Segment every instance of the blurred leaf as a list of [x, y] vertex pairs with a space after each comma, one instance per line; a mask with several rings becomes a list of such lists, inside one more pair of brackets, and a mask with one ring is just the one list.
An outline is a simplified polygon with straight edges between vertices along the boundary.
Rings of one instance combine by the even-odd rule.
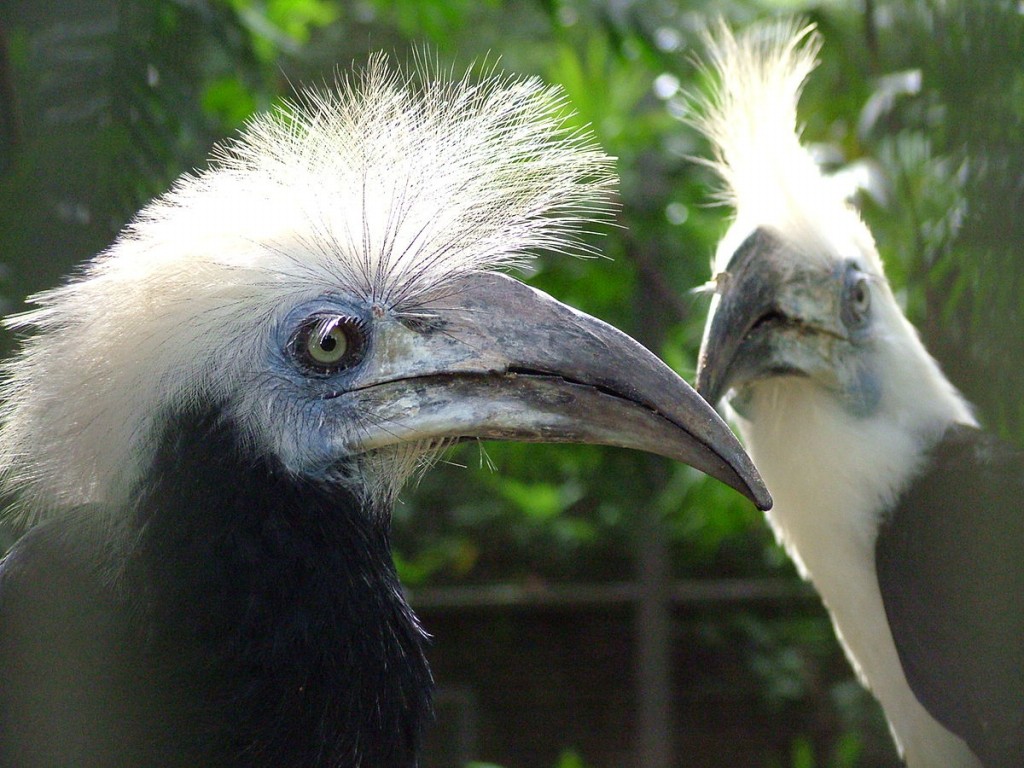
[[522, 512], [529, 517], [538, 521], [549, 520], [564, 511], [566, 506], [562, 488], [546, 483], [526, 483], [507, 478], [494, 483], [496, 490], [505, 498], [511, 502]]
[[555, 764], [554, 768], [587, 768], [581, 756], [574, 750], [564, 750], [561, 754], [558, 760]]
[[406, 36], [413, 39], [418, 35], [425, 35], [436, 45], [443, 48], [450, 44], [452, 30], [466, 26], [469, 18], [479, 10], [497, 7], [497, 0], [372, 0], [372, 5], [392, 18], [398, 28]]
[[210, 117], [218, 121], [225, 132], [238, 127], [257, 110], [257, 102], [253, 94], [237, 76], [229, 75], [209, 81], [205, 86], [201, 101], [204, 112]]
[[809, 740], [804, 737], [794, 740], [791, 749], [791, 762], [792, 768], [815, 768], [816, 764], [813, 747]]
[[842, 734], [835, 747], [833, 759], [829, 764], [835, 768], [856, 768], [859, 764], [864, 751], [863, 740], [855, 733], [846, 732]]
[[230, 0], [230, 4], [250, 34], [253, 51], [261, 61], [272, 65], [281, 54], [296, 55], [301, 53], [303, 44], [309, 41], [313, 30], [331, 24], [340, 17], [339, 4], [333, 0]]
[[425, 584], [442, 572], [447, 572], [456, 578], [463, 576], [472, 569], [479, 556], [479, 549], [469, 537], [444, 537], [430, 546], [419, 547], [410, 556], [406, 556], [399, 547], [393, 548], [393, 559], [401, 582], [407, 586], [413, 587]]

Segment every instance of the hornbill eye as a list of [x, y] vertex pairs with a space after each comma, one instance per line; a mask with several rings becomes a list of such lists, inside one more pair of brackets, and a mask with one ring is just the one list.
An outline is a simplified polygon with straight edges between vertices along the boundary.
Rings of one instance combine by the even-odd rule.
[[844, 323], [848, 328], [854, 329], [864, 325], [868, 318], [871, 301], [871, 291], [868, 278], [852, 266], [847, 271], [841, 308], [841, 316]]
[[866, 278], [861, 278], [856, 281], [851, 291], [851, 307], [857, 314], [861, 315], [865, 314], [869, 307], [870, 303], [870, 295]]
[[288, 348], [300, 366], [308, 372], [321, 375], [331, 375], [352, 367], [363, 359], [366, 346], [366, 330], [364, 321], [352, 317], [332, 315], [314, 315], [303, 322], [293, 336]]

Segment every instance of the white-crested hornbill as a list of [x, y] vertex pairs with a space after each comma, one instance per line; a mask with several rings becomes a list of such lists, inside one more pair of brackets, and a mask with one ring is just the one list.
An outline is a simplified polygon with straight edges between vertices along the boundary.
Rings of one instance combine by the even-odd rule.
[[776, 501], [768, 517], [779, 540], [821, 595], [854, 668], [881, 703], [909, 767], [1024, 766], [1024, 453], [981, 432], [968, 404], [946, 378], [897, 304], [869, 229], [801, 143], [796, 110], [802, 85], [814, 67], [820, 42], [814, 31], [785, 22], [758, 25], [738, 37], [723, 27], [709, 36], [712, 89], [694, 121], [715, 147], [714, 167], [736, 214], [714, 257], [711, 307], [700, 354], [697, 389], [713, 403], [725, 396], [747, 447]]
[[580, 229], [609, 206], [610, 162], [587, 135], [570, 128], [560, 94], [533, 79], [404, 77], [378, 58], [363, 73], [256, 120], [215, 154], [207, 170], [180, 178], [169, 192], [144, 208], [111, 247], [65, 285], [34, 297], [37, 307], [11, 321], [27, 337], [4, 371], [0, 420], [0, 473], [11, 504], [7, 519], [29, 527], [0, 569], [0, 764], [5, 768], [201, 766], [410, 768], [432, 705], [424, 635], [401, 591], [389, 550], [390, 507], [403, 481], [442, 447], [462, 439], [589, 442], [653, 451], [697, 466], [766, 505], [769, 499], [742, 448], [710, 407], [654, 356], [621, 332], [497, 271], [541, 250], [566, 251], [580, 245]]

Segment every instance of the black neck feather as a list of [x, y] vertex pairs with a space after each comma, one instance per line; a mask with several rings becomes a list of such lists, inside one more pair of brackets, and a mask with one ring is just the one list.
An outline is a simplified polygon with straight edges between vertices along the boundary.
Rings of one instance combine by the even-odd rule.
[[131, 589], [145, 593], [149, 613], [141, 623], [150, 629], [149, 656], [165, 696], [168, 750], [196, 755], [202, 765], [405, 768], [415, 765], [421, 729], [430, 714], [431, 677], [424, 655], [425, 636], [401, 592], [389, 549], [388, 521], [364, 509], [352, 492], [291, 477], [276, 460], [243, 451], [236, 429], [216, 412], [173, 420], [162, 443], [137, 510], [142, 538], [127, 579]]

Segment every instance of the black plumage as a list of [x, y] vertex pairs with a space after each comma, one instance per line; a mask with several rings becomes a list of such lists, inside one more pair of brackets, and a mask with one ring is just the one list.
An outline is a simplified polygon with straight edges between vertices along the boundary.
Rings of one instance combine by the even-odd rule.
[[932, 715], [969, 744], [987, 768], [1007, 768], [1024, 765], [1024, 513], [1024, 452], [969, 425], [952, 425], [927, 455], [921, 471], [882, 520], [876, 544], [875, 561], [883, 602], [908, 683]]
[[[34, 529], [10, 554], [0, 575], [0, 722], [8, 729], [0, 740], [0, 765], [21, 767], [67, 765], [84, 766], [413, 766], [423, 726], [429, 720], [431, 680], [424, 654], [425, 636], [404, 598], [389, 554], [388, 510], [369, 510], [353, 495], [288, 474], [273, 457], [250, 452], [231, 420], [213, 410], [171, 418], [152, 466], [125, 517], [137, 537], [98, 537], [88, 512]], [[111, 541], [130, 548], [113, 552]]]

